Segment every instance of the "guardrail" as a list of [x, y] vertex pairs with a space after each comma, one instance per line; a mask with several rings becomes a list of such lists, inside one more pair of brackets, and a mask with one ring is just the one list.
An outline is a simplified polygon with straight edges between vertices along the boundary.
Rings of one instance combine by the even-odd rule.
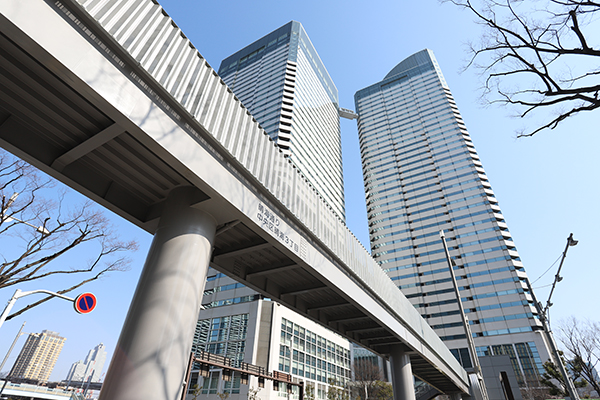
[[241, 383], [248, 384], [248, 379], [249, 375], [258, 377], [258, 386], [263, 388], [265, 380], [270, 380], [274, 382], [273, 390], [279, 390], [279, 383], [284, 383], [288, 384], [288, 393], [293, 385], [299, 387], [299, 400], [303, 400], [304, 390], [304, 381], [294, 382], [291, 374], [276, 371], [268, 372], [265, 367], [259, 366], [236, 360], [223, 356], [203, 351], [198, 353], [192, 353], [186, 381], [186, 386], [183, 392], [184, 397], [188, 390], [190, 376], [190, 372], [194, 363], [200, 363], [199, 375], [205, 377], [210, 377], [210, 367], [222, 368], [222, 380], [229, 381], [232, 379], [232, 372], [238, 372], [241, 376]]
[[201, 351], [192, 358], [193, 362], [200, 363], [200, 376], [207, 376], [206, 373], [211, 366], [226, 370], [238, 372], [242, 374], [252, 375], [260, 378], [267, 379], [278, 382], [287, 383], [298, 386], [302, 384], [293, 382], [292, 375], [277, 371], [268, 372], [265, 367], [255, 365], [239, 361], [226, 357], [206, 352], [207, 351]]
[[27, 394], [35, 393], [42, 395], [55, 396], [54, 398], [62, 397], [66, 400], [71, 398], [72, 392], [61, 389], [55, 388], [50, 388], [31, 384], [19, 383], [13, 383], [8, 380], [0, 380], [2, 382], [2, 386], [6, 381], [6, 384], [2, 398], [5, 396], [9, 397], [18, 395], [14, 393], [10, 395], [5, 394], [7, 391], [12, 392], [22, 392], [22, 397], [32, 397]]

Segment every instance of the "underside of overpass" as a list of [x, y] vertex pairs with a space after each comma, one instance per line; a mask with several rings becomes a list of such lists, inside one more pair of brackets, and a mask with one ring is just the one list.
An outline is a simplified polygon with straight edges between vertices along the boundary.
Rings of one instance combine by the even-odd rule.
[[[273, 299], [325, 325], [336, 332], [380, 354], [389, 354], [390, 346], [405, 345], [396, 334], [371, 317], [359, 305], [352, 301], [353, 293], [347, 293], [319, 279], [287, 252], [284, 245], [251, 223], [185, 166], [150, 139], [137, 126], [4, 17], [0, 16], [0, 140], [1, 146], [149, 232], [154, 233], [168, 194], [176, 187], [191, 186], [197, 188], [193, 206], [210, 213], [218, 223], [211, 266]], [[463, 391], [430, 362], [407, 347], [415, 375], [444, 393]], [[141, 87], [146, 83], [160, 96], [163, 109], [171, 113], [179, 107], [175, 102], [169, 103], [170, 96], [141, 71], [132, 71], [131, 80]], [[237, 160], [224, 154], [221, 161], [252, 188], [260, 185], [251, 175], [239, 171]], [[208, 134], [196, 140], [199, 146], [218, 149], [222, 146]], [[256, 193], [267, 203], [277, 204], [277, 200], [267, 192]], [[128, 57], [115, 51], [111, 61], [118, 64]], [[111, 42], [110, 36], [95, 32], [106, 44]], [[190, 118], [187, 122], [198, 131], [204, 129]], [[98, 42], [87, 38], [92, 46], [99, 48]], [[330, 254], [326, 254], [335, 263], [339, 262]], [[288, 218], [294, 223], [294, 216], [289, 213]], [[319, 242], [314, 236], [308, 240]]]

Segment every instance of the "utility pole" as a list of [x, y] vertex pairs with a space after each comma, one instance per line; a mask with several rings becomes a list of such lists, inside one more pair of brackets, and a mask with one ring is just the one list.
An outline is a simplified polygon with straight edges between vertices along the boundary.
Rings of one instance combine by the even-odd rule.
[[24, 292], [19, 289], [17, 289], [9, 301], [4, 310], [0, 316], [0, 328], [8, 316], [11, 310], [18, 299], [32, 294], [43, 293], [47, 294], [67, 300], [73, 303], [76, 299], [71, 298], [52, 291], [40, 289], [41, 290], [36, 290]]
[[526, 283], [532, 296], [534, 303], [539, 315], [539, 318], [542, 323], [545, 336], [551, 351], [554, 364], [557, 365], [562, 376], [568, 393], [571, 400], [580, 400], [578, 393], [571, 378], [568, 373], [560, 355], [551, 329], [547, 313], [552, 305], [551, 300], [556, 284], [563, 279], [560, 274], [569, 247], [577, 245], [578, 241], [573, 239], [573, 234], [571, 233], [567, 239], [567, 243], [562, 255], [561, 261], [557, 272], [545, 307], [543, 309], [541, 302], [538, 302], [533, 291], [531, 284], [528, 278], [526, 279]]
[[[5, 357], [0, 365], [0, 372], [1, 372], [13, 349], [16, 344], [22, 333], [22, 331], [26, 323], [26, 321], [24, 321], [12, 344], [11, 345]], [[8, 374], [4, 379], [4, 382], [1, 389], [0, 390], [0, 396], [1, 396], [8, 382], [8, 376], [9, 378]]]
[[453, 269], [453, 265], [445, 239], [445, 235], [443, 230], [440, 231], [440, 236], [445, 252], [450, 273], [462, 320], [468, 344], [469, 351], [474, 368], [475, 373], [478, 379], [481, 389], [483, 400], [489, 400], [486, 386], [482, 375], [482, 371], [476, 351], [475, 345], [468, 321], [463, 307], [459, 290], [456, 280], [455, 274]]

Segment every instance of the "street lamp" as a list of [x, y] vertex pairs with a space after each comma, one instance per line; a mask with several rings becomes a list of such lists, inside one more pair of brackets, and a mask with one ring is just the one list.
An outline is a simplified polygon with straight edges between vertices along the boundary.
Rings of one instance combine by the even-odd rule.
[[578, 240], [573, 239], [573, 234], [571, 233], [567, 239], [567, 243], [564, 251], [562, 255], [561, 261], [558, 268], [547, 302], [546, 306], [543, 311], [546, 316], [549, 310], [553, 303], [551, 303], [551, 298], [557, 283], [563, 280], [563, 277], [560, 276], [560, 272], [562, 268], [569, 247], [578, 245]]
[[539, 315], [539, 318], [542, 323], [544, 332], [552, 354], [553, 362], [557, 365], [562, 376], [568, 393], [571, 400], [579, 400], [579, 396], [572, 380], [567, 371], [560, 355], [555, 341], [553, 335], [548, 318], [548, 313], [549, 309], [553, 304], [551, 298], [557, 283], [564, 279], [560, 275], [561, 269], [567, 254], [568, 248], [577, 245], [578, 241], [573, 238], [572, 232], [567, 239], [567, 243], [563, 252], [561, 260], [545, 307], [542, 309], [542, 303], [537, 301], [530, 282], [528, 278], [526, 278], [526, 283], [528, 287]]
[[3, 211], [9, 208], [16, 199], [18, 197], [19, 193], [17, 192], [15, 192], [6, 203], [5, 207], [4, 207]]
[[[26, 320], [22, 325], [14, 340], [0, 366], [0, 373], [2, 370], [15, 345], [21, 335], [24, 334], [22, 331], [26, 323]], [[1, 395], [1, 390], [0, 393]]]
[[[7, 222], [14, 220], [20, 223], [24, 224], [33, 228], [38, 232], [42, 234], [42, 235], [46, 235], [51, 234], [45, 226], [45, 222], [43, 226], [36, 226], [26, 221], [21, 220], [13, 216], [7, 216], [5, 215], [8, 209], [15, 201], [19, 194], [18, 192], [15, 192], [4, 205], [1, 211], [0, 216], [0, 220], [2, 223]], [[3, 196], [3, 204], [5, 198]]]
[[8, 316], [11, 310], [18, 299], [32, 294], [44, 293], [67, 300], [71, 302], [75, 302], [77, 300], [52, 291], [42, 289], [38, 290], [28, 291], [24, 292], [19, 289], [17, 289], [9, 301], [0, 317], [0, 328]]
[[[5, 357], [0, 365], [0, 372], [1, 372], [12, 351], [18, 340], [21, 335], [24, 334], [22, 331], [26, 323], [27, 322], [23, 322], [23, 323], [13, 342], [8, 351]], [[4, 382], [1, 388], [0, 389], [0, 396], [1, 396], [8, 382], [9, 375], [8, 374], [5, 378], [4, 376]]]
[[489, 400], [487, 388], [483, 379], [483, 374], [472, 335], [467, 317], [465, 313], [455, 275], [454, 273], [453, 264], [445, 239], [445, 235], [442, 229], [439, 234], [444, 248], [447, 261], [451, 277], [461, 316], [470, 354], [474, 368], [475, 375], [479, 383], [483, 400]]

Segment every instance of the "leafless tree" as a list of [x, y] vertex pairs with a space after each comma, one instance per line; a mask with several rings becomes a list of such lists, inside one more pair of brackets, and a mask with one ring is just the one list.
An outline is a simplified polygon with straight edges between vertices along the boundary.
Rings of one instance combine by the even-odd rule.
[[581, 377], [600, 395], [600, 379], [597, 368], [600, 367], [600, 323], [588, 321], [582, 323], [572, 316], [569, 320], [562, 321], [559, 325], [559, 339], [564, 346], [566, 358], [570, 369], [578, 372]]
[[389, 384], [383, 381], [383, 373], [380, 367], [376, 364], [374, 359], [370, 357], [368, 358], [359, 358], [355, 360], [353, 365], [354, 377], [353, 381], [351, 382], [352, 398], [371, 399], [377, 399], [384, 400], [388, 398], [390, 393]]
[[600, 2], [583, 0], [542, 0], [534, 1], [512, 0], [441, 0], [451, 2], [472, 12], [485, 30], [479, 42], [470, 42], [470, 56], [467, 66], [478, 68], [484, 80], [484, 97], [488, 102], [514, 105], [519, 117], [529, 116], [544, 109], [549, 111], [534, 128], [518, 132], [517, 137], [531, 136], [545, 129], [554, 129], [564, 120], [581, 112], [594, 110], [600, 107], [600, 70], [598, 66], [600, 55], [597, 45], [598, 35], [591, 32], [599, 16]]
[[374, 361], [371, 357], [367, 358], [359, 358], [355, 360], [354, 365], [354, 370], [355, 380], [371, 382], [383, 379], [383, 373], [381, 369]]
[[[68, 293], [113, 271], [122, 271], [128, 268], [129, 254], [137, 248], [137, 242], [120, 240], [104, 215], [89, 202], [70, 207], [66, 206], [65, 192], [56, 189], [56, 182], [25, 162], [5, 152], [0, 150], [0, 290], [23, 283], [55, 276], [79, 275], [76, 283], [72, 281], [60, 289], [48, 288], [60, 294]], [[89, 258], [78, 261], [76, 266], [64, 266], [65, 255], [72, 253], [75, 248], [84, 249]], [[49, 300], [53, 296], [48, 296], [13, 313], [8, 319]]]
[[524, 400], [543, 400], [551, 398], [548, 388], [543, 385], [538, 379], [531, 380], [526, 378], [525, 381], [519, 388], [522, 396]]

